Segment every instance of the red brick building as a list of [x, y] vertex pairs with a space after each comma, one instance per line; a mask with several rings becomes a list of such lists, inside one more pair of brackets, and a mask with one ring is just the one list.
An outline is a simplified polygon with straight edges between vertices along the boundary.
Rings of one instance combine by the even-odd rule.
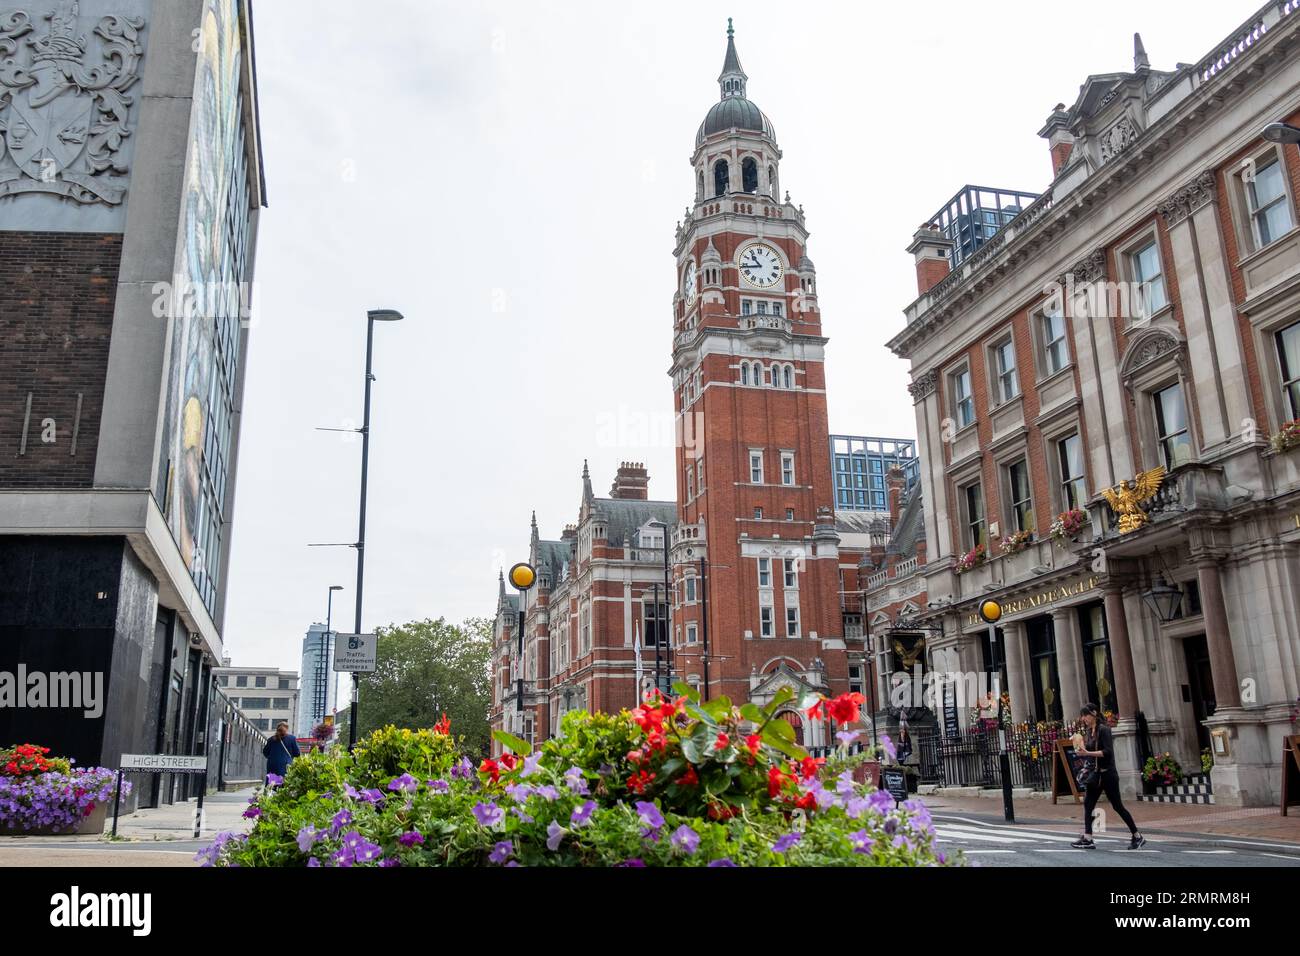
[[[636, 704], [636, 641], [640, 641], [643, 688], [653, 687], [656, 648], [664, 674], [669, 656], [673, 678], [696, 684], [706, 696], [766, 701], [782, 687], [836, 693], [864, 689], [865, 650], [857, 597], [857, 565], [866, 545], [865, 529], [835, 517], [822, 326], [803, 210], [780, 193], [780, 151], [771, 121], [747, 96], [747, 82], [730, 29], [719, 97], [698, 130], [692, 162], [696, 184], [695, 204], [677, 230], [672, 369], [678, 428], [676, 502], [648, 502], [644, 468], [624, 465], [608, 498], [596, 499], [586, 473], [578, 521], [557, 540], [541, 541], [534, 524], [531, 558], [540, 576], [528, 594], [521, 654], [515, 618], [518, 596], [500, 590], [493, 724], [535, 734], [540, 727], [554, 733], [560, 713], [572, 707], [609, 711]], [[655, 624], [655, 587], [664, 588], [663, 524], [668, 525], [670, 607], [664, 609], [667, 627]], [[793, 709], [786, 716], [807, 745], [825, 745], [830, 728], [808, 725]], [[859, 550], [841, 549], [841, 530], [862, 541]], [[846, 611], [858, 624], [847, 634]], [[522, 676], [524, 708], [517, 704]]]

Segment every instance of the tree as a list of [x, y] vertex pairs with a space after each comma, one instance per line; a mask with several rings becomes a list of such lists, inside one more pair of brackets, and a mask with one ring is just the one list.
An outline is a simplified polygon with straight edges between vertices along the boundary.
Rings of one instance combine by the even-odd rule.
[[489, 668], [492, 624], [488, 619], [470, 619], [457, 626], [440, 618], [378, 629], [376, 673], [360, 675], [359, 737], [389, 725], [412, 729], [433, 728], [445, 711], [451, 722], [452, 734], [464, 737], [463, 750], [471, 753], [488, 750], [490, 735], [488, 716], [491, 694]]

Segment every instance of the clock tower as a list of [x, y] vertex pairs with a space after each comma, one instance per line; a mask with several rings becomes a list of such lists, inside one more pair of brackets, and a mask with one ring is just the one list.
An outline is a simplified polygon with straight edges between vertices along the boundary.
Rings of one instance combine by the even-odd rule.
[[[779, 190], [781, 153], [771, 121], [748, 96], [748, 77], [742, 67], [729, 21], [719, 97], [698, 129], [692, 161], [695, 196], [676, 232], [672, 369], [679, 438], [676, 457], [679, 526], [673, 538], [675, 675], [708, 686], [708, 696], [763, 700], [784, 685], [836, 694], [848, 691], [848, 670], [840, 596], [839, 543], [834, 518], [822, 328], [813, 263], [808, 256], [804, 212]], [[806, 745], [825, 745], [829, 730], [792, 711], [787, 716]]]

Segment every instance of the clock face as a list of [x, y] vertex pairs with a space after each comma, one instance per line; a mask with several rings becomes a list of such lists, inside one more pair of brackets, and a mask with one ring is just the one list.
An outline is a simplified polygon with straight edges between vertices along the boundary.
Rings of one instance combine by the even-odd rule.
[[682, 292], [688, 306], [691, 304], [696, 296], [697, 288], [697, 269], [694, 260], [689, 260], [683, 272], [683, 287]]
[[739, 269], [741, 277], [751, 285], [760, 288], [771, 288], [782, 278], [783, 270], [779, 255], [772, 247], [762, 244], [755, 244], [744, 249], [739, 258]]

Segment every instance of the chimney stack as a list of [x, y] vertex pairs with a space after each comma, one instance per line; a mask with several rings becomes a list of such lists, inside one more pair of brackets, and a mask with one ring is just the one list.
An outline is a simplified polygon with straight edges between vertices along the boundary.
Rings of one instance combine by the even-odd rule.
[[935, 223], [928, 223], [919, 228], [915, 234], [913, 241], [907, 248], [907, 252], [914, 255], [917, 275], [918, 295], [924, 295], [950, 273], [954, 243], [946, 238]]
[[648, 500], [648, 475], [644, 463], [623, 462], [620, 466], [610, 492], [610, 497], [614, 499], [635, 500]]
[[892, 466], [889, 470], [886, 477], [887, 497], [891, 529], [897, 529], [901, 512], [903, 495], [906, 487], [906, 478], [902, 469], [897, 466]]
[[1075, 139], [1069, 128], [1070, 114], [1062, 103], [1058, 103], [1039, 135], [1048, 140], [1054, 178], [1059, 175], [1071, 156]]

